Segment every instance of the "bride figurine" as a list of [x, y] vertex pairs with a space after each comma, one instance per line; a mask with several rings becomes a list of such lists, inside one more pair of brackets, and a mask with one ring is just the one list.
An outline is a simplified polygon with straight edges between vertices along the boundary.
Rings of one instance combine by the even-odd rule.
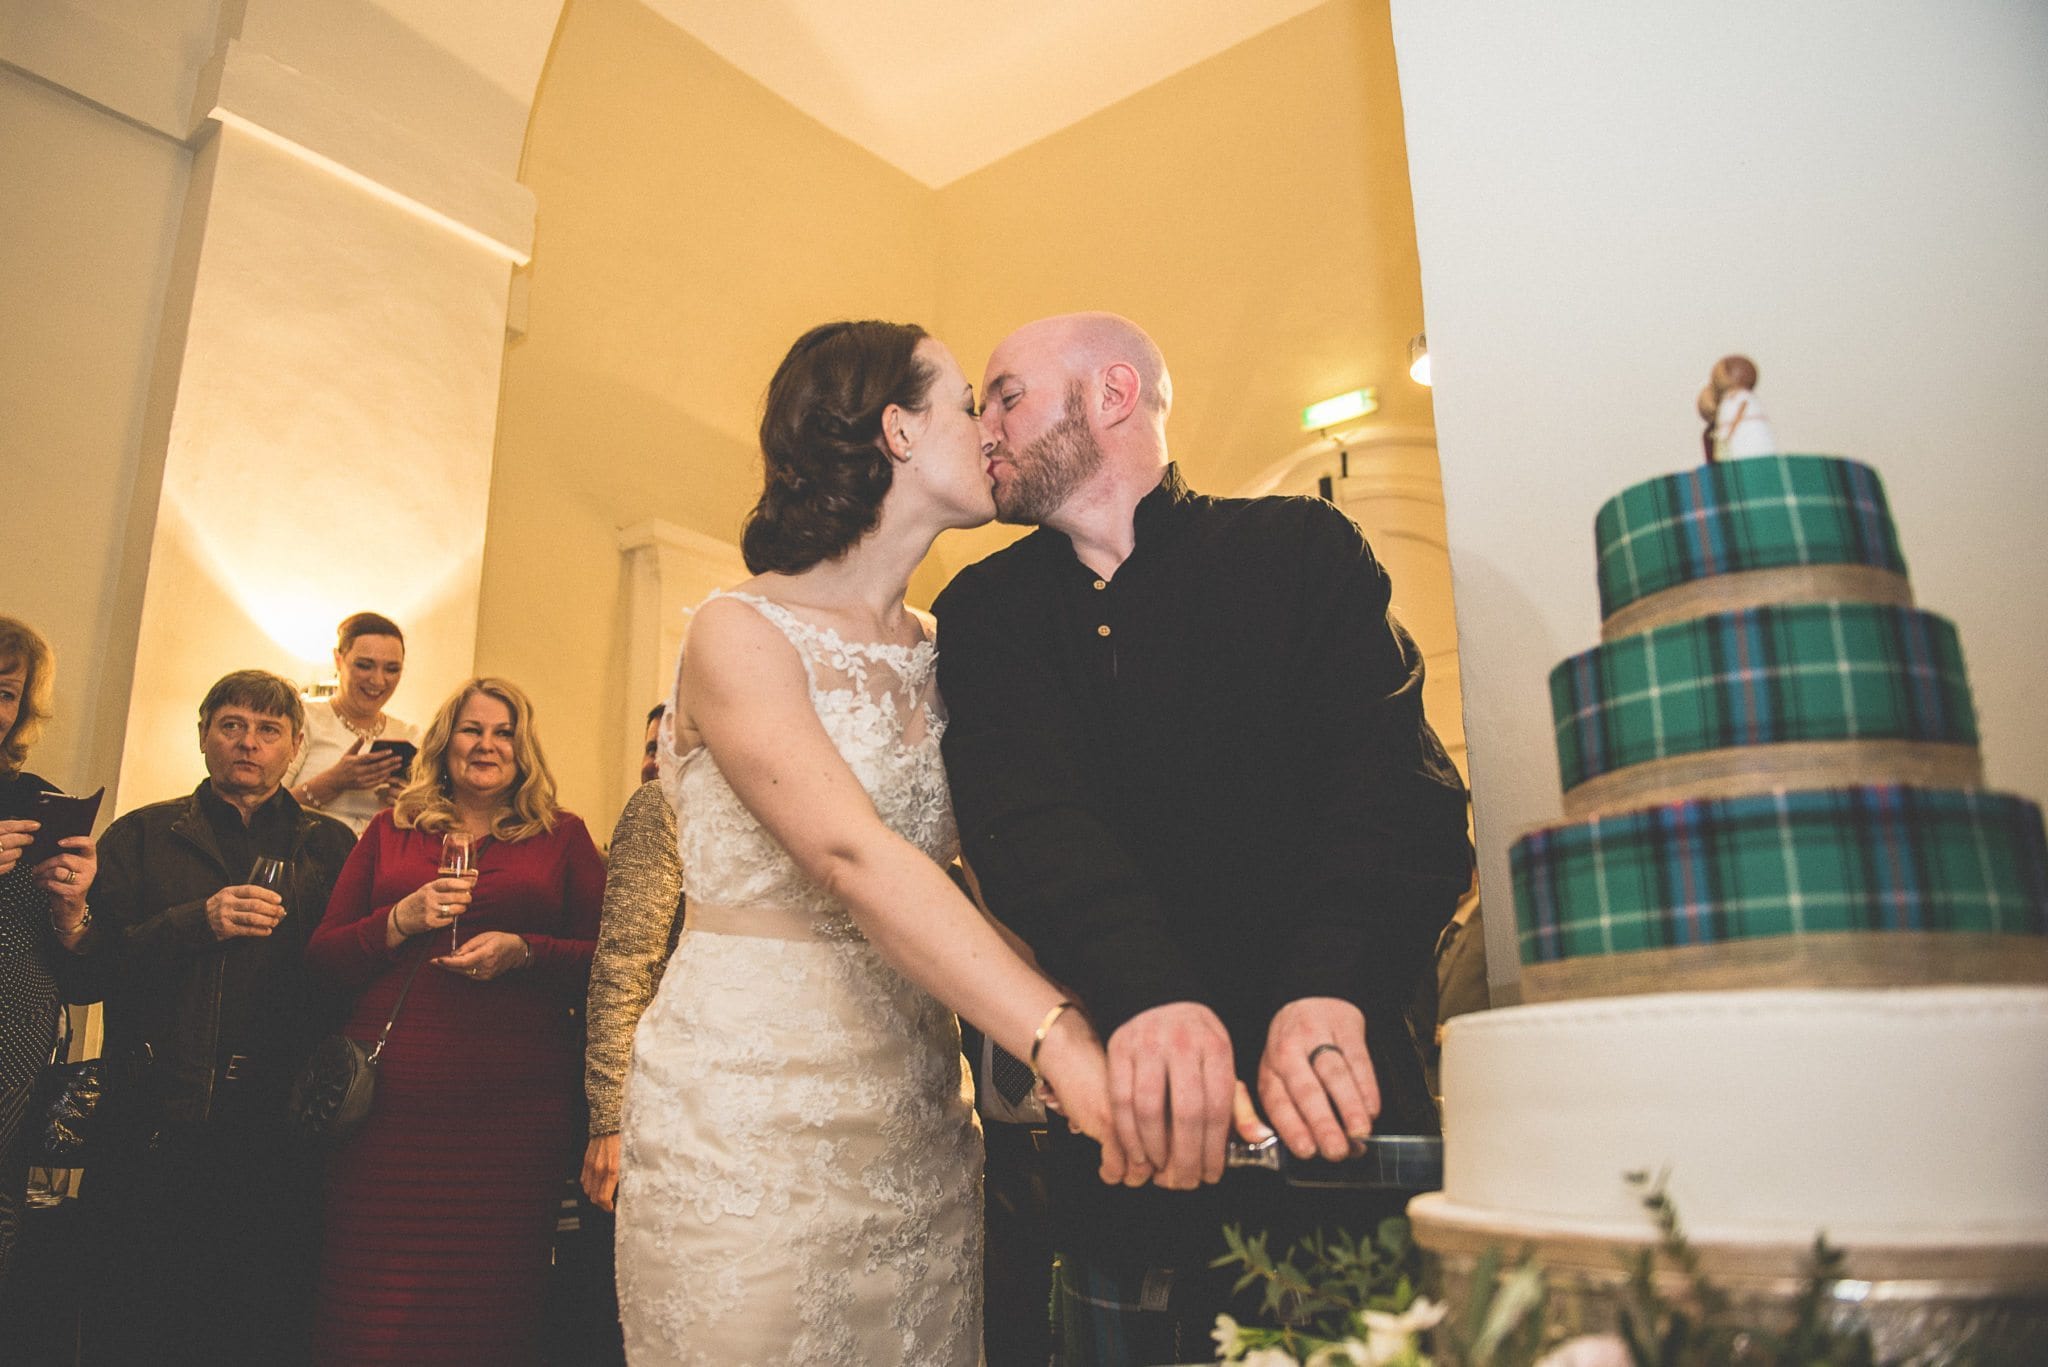
[[1775, 433], [1753, 391], [1759, 376], [1754, 362], [1745, 356], [1731, 355], [1721, 358], [1712, 369], [1709, 382], [1699, 395], [1697, 410], [1706, 426], [1703, 438], [1707, 462], [1777, 453], [1779, 449]]
[[970, 386], [948, 349], [916, 327], [863, 321], [824, 325], [799, 339], [770, 383], [761, 433], [767, 484], [742, 536], [752, 580], [697, 610], [662, 731], [662, 783], [676, 809], [687, 910], [683, 934], [636, 1034], [625, 1093], [616, 1253], [624, 1341], [632, 1365], [772, 1363], [973, 1367], [981, 1360], [981, 1148], [954, 1011], [1039, 1070], [1074, 1128], [1104, 1141], [1104, 1178], [1121, 1178], [1102, 1048], [1085, 1018], [952, 883], [944, 869], [958, 845], [939, 741], [945, 725], [929, 621], [904, 606], [905, 585], [940, 530], [986, 523], [995, 513]]

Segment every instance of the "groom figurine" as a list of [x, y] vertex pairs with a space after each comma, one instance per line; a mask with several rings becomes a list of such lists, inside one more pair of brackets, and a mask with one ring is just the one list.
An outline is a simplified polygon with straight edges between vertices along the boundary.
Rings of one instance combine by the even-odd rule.
[[1172, 386], [1161, 352], [1138, 326], [1110, 314], [1080, 314], [1033, 322], [1001, 342], [986, 367], [981, 432], [999, 520], [1040, 529], [961, 573], [938, 599], [940, 684], [952, 717], [943, 742], [964, 852], [995, 915], [1030, 945], [1046, 974], [1070, 988], [1107, 1042], [1112, 1100], [1126, 1168], [1112, 1171], [1093, 1142], [1059, 1132], [1050, 1160], [1056, 1266], [1053, 1309], [1067, 1367], [1205, 1356], [1231, 1280], [1208, 1269], [1228, 1221], [1273, 1234], [1276, 1252], [1320, 1223], [1368, 1233], [1383, 1209], [1290, 1190], [1267, 1172], [1224, 1172], [1235, 1080], [1252, 1081], [1263, 1112], [1293, 1154], [1340, 1159], [1371, 1130], [1435, 1130], [1435, 1115], [1402, 1010], [1470, 873], [1463, 785], [1423, 715], [1421, 652], [1388, 614], [1389, 580], [1352, 522], [1315, 498], [1218, 499], [1190, 491], [1167, 452]]

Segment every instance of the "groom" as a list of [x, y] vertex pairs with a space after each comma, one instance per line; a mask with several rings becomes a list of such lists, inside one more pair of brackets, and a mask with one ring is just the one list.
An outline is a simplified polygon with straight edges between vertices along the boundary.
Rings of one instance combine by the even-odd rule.
[[1421, 653], [1387, 614], [1390, 582], [1353, 524], [1319, 499], [1217, 499], [1189, 491], [1167, 450], [1172, 384], [1161, 352], [1135, 324], [1110, 314], [1080, 314], [1038, 321], [1009, 336], [988, 360], [982, 438], [999, 519], [1040, 530], [961, 573], [938, 599], [940, 683], [952, 717], [943, 742], [965, 854], [995, 914], [1030, 944], [1047, 974], [1071, 988], [1107, 1041], [1118, 1134], [1129, 1164], [1118, 1187], [1097, 1180], [1098, 1147], [1062, 1133], [1051, 1159], [1056, 1272], [1054, 1303], [1067, 1363], [1179, 1360], [1204, 1351], [1230, 1282], [1207, 1270], [1227, 1221], [1274, 1233], [1275, 1250], [1321, 1222], [1367, 1231], [1382, 1210], [1298, 1199], [1264, 1172], [1224, 1173], [1235, 1080], [1253, 1081], [1264, 1115], [1295, 1155], [1338, 1158], [1370, 1130], [1435, 1129], [1434, 1115], [1401, 1011], [1470, 873], [1463, 786], [1421, 711]]

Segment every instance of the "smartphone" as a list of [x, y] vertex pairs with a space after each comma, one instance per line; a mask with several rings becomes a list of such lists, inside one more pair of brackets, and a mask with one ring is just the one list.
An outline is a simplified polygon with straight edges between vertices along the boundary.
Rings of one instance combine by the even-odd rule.
[[414, 743], [404, 740], [387, 740], [381, 739], [372, 742], [369, 749], [373, 752], [395, 752], [401, 760], [399, 774], [408, 773], [417, 754], [417, 748]]

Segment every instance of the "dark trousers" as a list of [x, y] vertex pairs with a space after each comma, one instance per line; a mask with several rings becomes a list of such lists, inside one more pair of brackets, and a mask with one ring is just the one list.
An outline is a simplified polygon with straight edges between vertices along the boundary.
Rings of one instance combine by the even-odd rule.
[[[1155, 1364], [1207, 1361], [1214, 1357], [1213, 1329], [1220, 1312], [1252, 1325], [1273, 1323], [1263, 1308], [1263, 1284], [1233, 1292], [1243, 1267], [1210, 1268], [1210, 1260], [1228, 1251], [1221, 1223], [1191, 1243], [1186, 1230], [1162, 1243], [1178, 1252], [1147, 1257], [1145, 1231], [1133, 1231], [1125, 1250], [1110, 1252], [1099, 1245], [1061, 1248], [1053, 1271], [1052, 1313], [1057, 1367], [1150, 1367]], [[1288, 1187], [1269, 1173], [1242, 1173], [1228, 1179], [1257, 1198], [1235, 1218], [1247, 1238], [1265, 1232], [1276, 1260], [1310, 1233], [1344, 1231], [1359, 1239], [1371, 1239], [1384, 1219], [1401, 1215], [1412, 1193], [1348, 1191]]]
[[320, 1248], [319, 1162], [287, 1138], [267, 1112], [282, 1118], [282, 1101], [216, 1122], [203, 1131], [167, 1135], [150, 1146], [113, 1154], [88, 1167], [81, 1196], [96, 1248], [84, 1335], [86, 1367], [286, 1367], [306, 1361]]
[[1044, 1130], [1019, 1124], [985, 1121], [984, 1244], [984, 1341], [987, 1367], [1045, 1367], [1053, 1352], [1048, 1312], [1053, 1256], [1042, 1150]]

